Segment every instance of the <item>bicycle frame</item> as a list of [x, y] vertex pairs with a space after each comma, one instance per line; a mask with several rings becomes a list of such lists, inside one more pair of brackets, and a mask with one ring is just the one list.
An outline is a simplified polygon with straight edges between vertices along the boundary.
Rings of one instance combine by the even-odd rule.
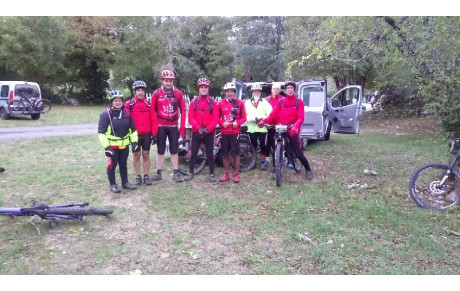
[[68, 204], [64, 205], [55, 205], [49, 206], [44, 203], [40, 203], [30, 208], [8, 208], [0, 207], [0, 215], [21, 216], [34, 216], [36, 215], [43, 219], [65, 219], [82, 221], [83, 217], [82, 215], [64, 215], [52, 214], [48, 213], [49, 210], [55, 208], [62, 208], [81, 207], [85, 207], [89, 205], [89, 203]]
[[[276, 133], [275, 134], [275, 149], [277, 144], [281, 143], [282, 145], [281, 158], [283, 162], [287, 159], [288, 159], [287, 163], [291, 163], [294, 161], [290, 161], [291, 157], [285, 153], [292, 151], [291, 150], [290, 147], [290, 143], [289, 139], [286, 135], [287, 126], [283, 126], [277, 125], [275, 128]], [[283, 167], [285, 163], [282, 162], [281, 164]]]
[[457, 162], [460, 158], [460, 150], [458, 150], [454, 155], [453, 159], [451, 161], [448, 165], [448, 169], [442, 180], [441, 179], [439, 187], [443, 185], [448, 178], [451, 172], [456, 170], [454, 168], [457, 163]]

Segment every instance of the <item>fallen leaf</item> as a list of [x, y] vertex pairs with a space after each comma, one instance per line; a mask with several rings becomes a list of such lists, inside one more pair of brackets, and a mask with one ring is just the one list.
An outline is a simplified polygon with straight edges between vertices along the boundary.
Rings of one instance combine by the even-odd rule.
[[129, 275], [142, 275], [142, 271], [138, 269], [137, 269], [133, 271], [131, 271], [130, 270]]

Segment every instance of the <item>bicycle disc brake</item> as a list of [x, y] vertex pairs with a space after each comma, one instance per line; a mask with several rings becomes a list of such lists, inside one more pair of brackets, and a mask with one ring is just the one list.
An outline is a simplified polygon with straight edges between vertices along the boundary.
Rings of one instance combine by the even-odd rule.
[[437, 195], [444, 194], [445, 194], [446, 190], [446, 186], [440, 184], [440, 181], [434, 181], [430, 183], [430, 191], [434, 194], [439, 194]]

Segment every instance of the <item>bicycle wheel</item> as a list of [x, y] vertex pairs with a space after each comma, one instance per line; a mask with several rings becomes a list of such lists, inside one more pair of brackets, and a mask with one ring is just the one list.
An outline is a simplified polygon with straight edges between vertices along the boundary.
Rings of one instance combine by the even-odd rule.
[[23, 114], [26, 110], [28, 108], [27, 103], [25, 103], [21, 101], [13, 101], [13, 110], [20, 113], [21, 114]]
[[112, 209], [101, 208], [91, 207], [68, 207], [56, 208], [50, 207], [47, 213], [49, 214], [66, 215], [82, 215], [80, 216], [89, 215], [103, 215], [105, 216], [113, 213]]
[[416, 170], [411, 177], [409, 185], [409, 191], [412, 198], [421, 208], [443, 211], [450, 207], [458, 204], [460, 192], [460, 176], [458, 172], [454, 170], [447, 174], [449, 168], [447, 164], [434, 163], [430, 164], [427, 164]]
[[[245, 172], [251, 170], [255, 167], [257, 153], [254, 147], [249, 140], [250, 139], [245, 138], [241, 138], [238, 140], [239, 148], [240, 163], [240, 167], [239, 171], [241, 172]], [[233, 168], [234, 166], [234, 157], [230, 155], [230, 161]]]
[[36, 110], [39, 112], [43, 114], [48, 113], [51, 109], [52, 106], [50, 101], [46, 99], [42, 99], [38, 101], [37, 100], [36, 106]]
[[25, 110], [23, 111], [32, 111], [33, 107], [32, 104], [29, 99], [31, 97], [22, 97], [21, 96], [20, 101], [24, 106]]
[[281, 143], [277, 143], [275, 149], [275, 165], [276, 183], [277, 187], [280, 187], [282, 183], [282, 173], [281, 169], [282, 163], [282, 155], [283, 147]]
[[[189, 172], [189, 162], [191, 154], [190, 141], [191, 140], [187, 138], [178, 143], [180, 148], [179, 152], [184, 151], [183, 154], [180, 154], [181, 158], [179, 160], [179, 172], [184, 175], [188, 174]], [[205, 168], [207, 161], [207, 159], [204, 145], [201, 145], [196, 158], [194, 170], [194, 174], [198, 174]]]

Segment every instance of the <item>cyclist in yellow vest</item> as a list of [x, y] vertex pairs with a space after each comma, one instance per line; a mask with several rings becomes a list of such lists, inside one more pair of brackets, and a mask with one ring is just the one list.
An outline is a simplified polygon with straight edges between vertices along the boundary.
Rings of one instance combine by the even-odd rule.
[[270, 113], [272, 111], [272, 107], [269, 102], [261, 98], [262, 88], [260, 84], [254, 84], [251, 88], [252, 94], [251, 98], [245, 101], [245, 106], [247, 118], [247, 130], [249, 134], [252, 145], [257, 149], [260, 145], [261, 170], [264, 171], [267, 169], [268, 164], [268, 160], [266, 160], [269, 154], [269, 149], [267, 145], [267, 128], [263, 127], [259, 127], [258, 124], [262, 119], [267, 117]]
[[108, 162], [107, 173], [110, 185], [110, 191], [114, 193], [120, 193], [121, 191], [115, 180], [115, 170], [118, 164], [123, 189], [135, 190], [137, 187], [129, 183], [128, 178], [127, 161], [129, 154], [129, 144], [135, 153], [139, 148], [137, 131], [133, 120], [130, 115], [129, 111], [123, 108], [123, 99], [124, 95], [121, 91], [115, 90], [109, 93], [108, 99], [111, 100], [112, 106], [106, 109], [100, 116], [98, 127], [98, 137], [107, 157]]

